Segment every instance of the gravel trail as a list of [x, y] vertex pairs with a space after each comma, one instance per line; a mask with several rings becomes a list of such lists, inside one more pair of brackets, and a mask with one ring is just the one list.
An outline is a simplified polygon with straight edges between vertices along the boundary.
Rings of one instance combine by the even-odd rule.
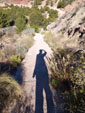
[[34, 45], [31, 47], [26, 55], [25, 59], [24, 60], [22, 63], [24, 68], [23, 87], [26, 94], [28, 98], [28, 103], [27, 101], [28, 106], [26, 112], [26, 113], [30, 112], [31, 113], [54, 113], [53, 110], [53, 100], [52, 95], [49, 84], [49, 79], [48, 72], [46, 64], [46, 57], [50, 57], [50, 55], [52, 52], [49, 46], [45, 43], [43, 39], [43, 35], [42, 35], [38, 33], [36, 33], [34, 37], [35, 41]]

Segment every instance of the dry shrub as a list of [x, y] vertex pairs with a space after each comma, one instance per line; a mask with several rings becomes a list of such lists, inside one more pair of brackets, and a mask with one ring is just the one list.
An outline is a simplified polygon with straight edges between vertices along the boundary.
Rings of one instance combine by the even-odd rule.
[[61, 91], [64, 87], [64, 92], [62, 94], [63, 99], [65, 97], [67, 98], [66, 102], [64, 99], [66, 106], [65, 108], [71, 113], [84, 113], [85, 109], [85, 97], [84, 99], [85, 95], [85, 52], [83, 50], [79, 50], [75, 52], [74, 50], [70, 49], [60, 49], [55, 51], [54, 52], [53, 56], [50, 60], [49, 58], [49, 68], [51, 75], [51, 84], [55, 89], [59, 88]]
[[63, 39], [63, 34], [62, 33], [58, 33], [56, 36], [53, 32], [48, 32], [46, 33], [45, 34], [44, 39], [46, 42], [46, 44], [47, 42], [49, 46], [50, 46], [53, 51], [56, 51], [56, 48], [63, 47], [64, 44], [63, 43], [61, 40]]
[[23, 92], [21, 86], [9, 75], [5, 73], [5, 74], [0, 75], [0, 113], [2, 113], [4, 110], [5, 113], [9, 113], [6, 111], [9, 110], [10, 105], [16, 101], [16, 102], [20, 100], [23, 94]]
[[5, 58], [9, 59], [11, 57], [9, 56], [15, 55], [16, 51], [15, 52], [15, 47], [12, 46], [14, 45], [9, 45], [5, 46], [5, 47], [3, 51], [5, 55]]
[[25, 35], [23, 36], [17, 40], [16, 47], [16, 54], [22, 57], [23, 59], [25, 55], [28, 50], [33, 44], [33, 36], [32, 35], [26, 36], [28, 35]]

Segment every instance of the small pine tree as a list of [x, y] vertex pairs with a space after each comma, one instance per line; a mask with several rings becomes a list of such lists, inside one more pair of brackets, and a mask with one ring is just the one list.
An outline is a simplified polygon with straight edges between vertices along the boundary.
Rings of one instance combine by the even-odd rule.
[[1, 12], [0, 13], [0, 28], [6, 27], [8, 25], [7, 16], [5, 13]]
[[53, 1], [51, 1], [51, 6], [53, 6]]
[[44, 16], [41, 14], [42, 13], [37, 10], [35, 10], [31, 13], [30, 17], [29, 22], [30, 20], [30, 25], [33, 26], [42, 26], [44, 21]]
[[49, 5], [49, 0], [47, 0], [46, 3], [46, 5]]
[[25, 29], [27, 21], [25, 17], [26, 16], [20, 16], [16, 18], [15, 23], [15, 24], [17, 28], [17, 32], [20, 32]]

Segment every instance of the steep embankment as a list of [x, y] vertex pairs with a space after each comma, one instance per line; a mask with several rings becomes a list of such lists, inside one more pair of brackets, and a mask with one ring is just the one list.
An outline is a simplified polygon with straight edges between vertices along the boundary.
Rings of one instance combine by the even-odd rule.
[[74, 47], [78, 49], [85, 49], [85, 2], [82, 2], [82, 4], [80, 4], [74, 9], [70, 12], [71, 11], [67, 12], [55, 22], [54, 22], [51, 24], [47, 26], [47, 30], [52, 32], [56, 34], [57, 35], [60, 33], [62, 33], [63, 37], [62, 35], [62, 38], [58, 39], [59, 44], [61, 41], [61, 46], [62, 48], [67, 47], [74, 48]]
[[[53, 55], [54, 55], [49, 62], [50, 62], [49, 67], [51, 74], [51, 85], [55, 88], [56, 92], [57, 93], [54, 93], [55, 98], [55, 102], [57, 106], [64, 106], [64, 110], [68, 110], [67, 111], [63, 113], [70, 113], [84, 113], [85, 111], [85, 98], [84, 100], [85, 94], [85, 3], [83, 0], [82, 4], [79, 4], [67, 12], [55, 22], [54, 22], [47, 27], [47, 33], [45, 36], [45, 40], [51, 47], [54, 51], [53, 50]], [[81, 91], [82, 88], [82, 93]], [[63, 112], [58, 112], [61, 113]], [[60, 95], [60, 99], [59, 97]], [[58, 101], [59, 99], [59, 103]]]

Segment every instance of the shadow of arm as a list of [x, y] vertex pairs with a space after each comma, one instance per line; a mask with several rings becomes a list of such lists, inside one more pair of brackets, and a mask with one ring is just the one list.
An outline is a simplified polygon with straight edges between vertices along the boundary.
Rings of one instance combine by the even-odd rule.
[[44, 50], [43, 57], [46, 56], [47, 53], [44, 49], [43, 52]]

